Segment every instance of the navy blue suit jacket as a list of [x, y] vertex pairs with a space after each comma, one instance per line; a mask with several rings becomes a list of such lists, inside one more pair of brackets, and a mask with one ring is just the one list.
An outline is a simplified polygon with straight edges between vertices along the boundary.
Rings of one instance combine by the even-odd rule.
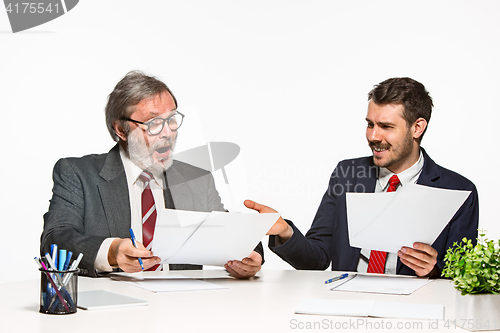
[[[356, 271], [361, 249], [349, 246], [346, 204], [346, 192], [355, 192], [374, 193], [379, 169], [374, 165], [372, 156], [360, 158], [341, 161], [332, 174], [327, 191], [324, 195], [310, 229], [304, 236], [291, 221], [287, 221], [292, 227], [294, 232], [292, 237], [283, 244], [276, 246], [276, 236], [269, 236], [269, 248], [284, 260], [297, 269], [324, 270], [331, 264], [334, 271]], [[477, 237], [478, 219], [479, 211], [477, 190], [474, 184], [463, 176], [437, 165], [422, 148], [424, 159], [424, 166], [416, 184], [439, 188], [471, 191], [469, 197], [456, 213], [432, 245], [438, 252], [437, 265], [440, 271], [443, 269], [446, 250], [464, 237], [475, 241]], [[396, 274], [416, 275], [414, 271], [400, 262], [398, 257]]]

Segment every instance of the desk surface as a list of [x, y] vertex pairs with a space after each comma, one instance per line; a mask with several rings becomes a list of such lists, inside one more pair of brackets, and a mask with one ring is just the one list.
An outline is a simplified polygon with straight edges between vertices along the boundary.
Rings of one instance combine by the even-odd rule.
[[[332, 291], [325, 289], [324, 281], [338, 273], [326, 271], [263, 270], [250, 280], [225, 279], [208, 280], [229, 289], [217, 290], [155, 293], [121, 282], [105, 278], [93, 278], [79, 277], [79, 291], [106, 289], [149, 300], [149, 306], [87, 311], [79, 309], [75, 315], [48, 315], [39, 313], [39, 297], [40, 289], [39, 280], [33, 280], [2, 284], [0, 290], [2, 297], [0, 308], [0, 326], [3, 332], [48, 332], [63, 328], [65, 333], [87, 332], [98, 327], [106, 331], [121, 332], [293, 332], [301, 331], [312, 332], [308, 327], [316, 327], [318, 331], [355, 331], [362, 332], [370, 329], [384, 331], [390, 328], [394, 331], [443, 332], [466, 331], [456, 327], [454, 322], [455, 290], [449, 280], [436, 280], [407, 296], [374, 294]], [[295, 307], [305, 298], [374, 300], [404, 303], [441, 304], [445, 305], [445, 321], [440, 321], [330, 316], [303, 315], [294, 314]]]

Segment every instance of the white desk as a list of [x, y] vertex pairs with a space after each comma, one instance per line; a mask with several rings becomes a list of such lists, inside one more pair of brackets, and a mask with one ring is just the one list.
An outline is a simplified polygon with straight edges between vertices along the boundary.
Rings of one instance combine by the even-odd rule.
[[[106, 278], [93, 278], [79, 277], [79, 291], [102, 289], [106, 289], [149, 300], [149, 306], [87, 311], [79, 309], [76, 314], [66, 315], [48, 315], [39, 313], [40, 280], [32, 280], [0, 285], [1, 304], [0, 309], [0, 326], [2, 332], [66, 332], [70, 333], [98, 331], [111, 332], [298, 332], [366, 331], [370, 329], [381, 332], [389, 329], [395, 332], [442, 332], [467, 331], [454, 327], [454, 313], [455, 291], [449, 280], [437, 280], [427, 285], [408, 296], [387, 295], [331, 291], [324, 288], [324, 281], [336, 275], [336, 272], [324, 271], [265, 270], [258, 273], [257, 277], [247, 280], [226, 279], [208, 280], [229, 288], [223, 290], [153, 293], [131, 285]], [[305, 298], [377, 300], [404, 303], [441, 304], [445, 305], [445, 321], [438, 321], [329, 316], [301, 315], [294, 314], [295, 307]], [[312, 328], [316, 324], [317, 330], [305, 329], [309, 324]]]

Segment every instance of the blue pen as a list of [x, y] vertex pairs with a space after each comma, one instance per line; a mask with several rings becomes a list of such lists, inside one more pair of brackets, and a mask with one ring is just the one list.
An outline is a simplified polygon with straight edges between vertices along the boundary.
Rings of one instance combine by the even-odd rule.
[[67, 254], [67, 250], [63, 249], [60, 249], [59, 252], [59, 258], [58, 269], [59, 271], [63, 271], [64, 269], [64, 265], [66, 261]]
[[[135, 248], [138, 248], [136, 242], [134, 233], [132, 229], [132, 228], [129, 229], [132, 242]], [[144, 270], [143, 262], [141, 258], [138, 258], [138, 260], [140, 264], [142, 270]]]
[[51, 252], [50, 254], [52, 259], [55, 266], [54, 270], [57, 270], [58, 262], [58, 248], [57, 244], [52, 244], [51, 247]]
[[68, 268], [73, 254], [72, 251], [68, 251], [66, 256], [66, 260], [64, 264], [63, 270], [66, 271]]
[[339, 276], [335, 277], [325, 281], [325, 284], [327, 284], [343, 279], [348, 277], [349, 276], [346, 272], [345, 274], [343, 274]]

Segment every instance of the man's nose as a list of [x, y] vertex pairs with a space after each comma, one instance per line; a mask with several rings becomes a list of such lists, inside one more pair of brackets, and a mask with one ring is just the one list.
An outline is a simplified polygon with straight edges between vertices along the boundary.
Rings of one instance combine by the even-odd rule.
[[166, 121], [162, 130], [158, 135], [159, 138], [167, 138], [172, 136], [173, 132], [170, 128], [167, 122]]
[[372, 142], [378, 142], [382, 141], [382, 139], [380, 131], [377, 127], [373, 127], [369, 132], [368, 135], [368, 140]]

